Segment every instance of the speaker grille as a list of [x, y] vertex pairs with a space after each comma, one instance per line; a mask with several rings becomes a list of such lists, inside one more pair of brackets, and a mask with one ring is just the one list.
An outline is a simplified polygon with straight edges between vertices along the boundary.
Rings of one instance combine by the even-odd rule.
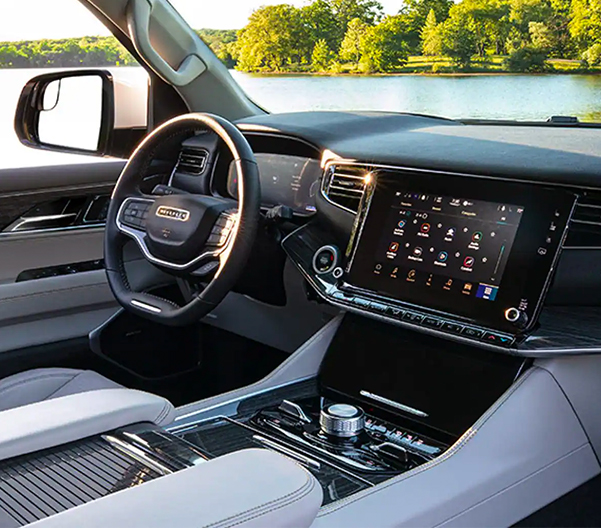
[[89, 438], [69, 444], [0, 462], [0, 508], [6, 515], [0, 515], [0, 527], [9, 526], [22, 526], [107, 495], [117, 491], [135, 486], [151, 480], [162, 475], [121, 452], [100, 438]]

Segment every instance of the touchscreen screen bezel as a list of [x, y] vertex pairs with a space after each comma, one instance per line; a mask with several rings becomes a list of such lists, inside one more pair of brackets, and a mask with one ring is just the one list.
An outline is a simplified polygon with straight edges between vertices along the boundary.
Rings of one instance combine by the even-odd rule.
[[[521, 330], [528, 330], [534, 325], [567, 229], [567, 225], [577, 196], [567, 190], [493, 179], [422, 172], [377, 169], [371, 172], [364, 199], [347, 252], [345, 280], [341, 288], [368, 292], [380, 298], [391, 299], [487, 327], [515, 333], [517, 328], [504, 318], [505, 309], [512, 307], [523, 308], [528, 318], [527, 326]], [[374, 256], [382, 236], [382, 227], [389, 212], [392, 196], [398, 190], [498, 203], [519, 204], [524, 207], [523, 217], [518, 228], [495, 301], [472, 298], [472, 302], [456, 302], [456, 297], [446, 296], [441, 292], [424, 295], [423, 290], [403, 289], [402, 294], [390, 292], [384, 279], [375, 277], [373, 271]], [[549, 234], [550, 222], [556, 223], [555, 231]], [[538, 250], [544, 246], [546, 251], [542, 256]], [[553, 242], [544, 244], [549, 235]]]

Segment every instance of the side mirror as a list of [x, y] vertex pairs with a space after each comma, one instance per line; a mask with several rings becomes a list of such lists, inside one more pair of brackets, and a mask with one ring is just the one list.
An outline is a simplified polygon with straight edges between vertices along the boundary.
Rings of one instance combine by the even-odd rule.
[[146, 132], [147, 92], [142, 97], [132, 92], [131, 83], [117, 83], [110, 71], [93, 69], [65, 71], [46, 74], [32, 78], [24, 87], [18, 102], [15, 117], [15, 131], [20, 141], [27, 146], [45, 150], [102, 156], [109, 155], [126, 156], [130, 153], [124, 147], [124, 139], [136, 140]]

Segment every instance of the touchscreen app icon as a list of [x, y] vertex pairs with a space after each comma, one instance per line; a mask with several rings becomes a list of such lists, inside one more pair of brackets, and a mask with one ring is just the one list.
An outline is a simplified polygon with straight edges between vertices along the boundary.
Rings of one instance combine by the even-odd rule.
[[463, 266], [467, 268], [472, 268], [474, 264], [475, 260], [474, 257], [469, 256], [464, 259], [464, 261]]
[[389, 247], [389, 252], [394, 253], [395, 253], [398, 251], [399, 247], [399, 243], [397, 242], [392, 242]]
[[404, 228], [406, 224], [406, 220], [400, 220], [397, 225], [398, 225], [398, 228], [402, 229]]
[[476, 243], [479, 243], [482, 239], [483, 237], [483, 233], [479, 231], [477, 231], [473, 233], [472, 237], [472, 241]]
[[423, 251], [424, 250], [420, 247], [415, 247], [413, 251], [414, 256], [418, 257], [422, 255]]
[[448, 253], [444, 251], [441, 251], [438, 255], [438, 261], [442, 262], [446, 262], [448, 258]]
[[422, 233], [429, 233], [431, 227], [429, 223], [423, 223], [420, 229]]

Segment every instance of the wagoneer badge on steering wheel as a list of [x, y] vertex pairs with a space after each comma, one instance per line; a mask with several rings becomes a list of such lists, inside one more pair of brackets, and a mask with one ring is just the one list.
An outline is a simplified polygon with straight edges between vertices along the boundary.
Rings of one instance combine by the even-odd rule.
[[174, 220], [185, 222], [189, 220], [190, 212], [186, 210], [167, 206], [160, 206], [157, 210], [155, 214], [160, 217], [173, 219]]

